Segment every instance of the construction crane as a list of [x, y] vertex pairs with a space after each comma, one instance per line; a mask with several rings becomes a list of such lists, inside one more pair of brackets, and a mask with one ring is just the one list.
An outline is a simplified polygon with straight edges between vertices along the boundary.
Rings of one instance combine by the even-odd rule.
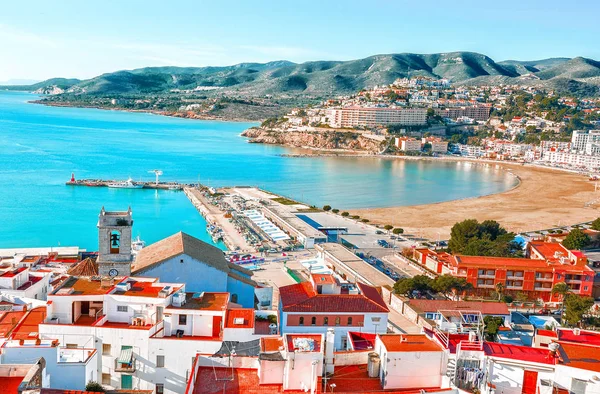
[[154, 173], [156, 177], [156, 179], [155, 184], [158, 185], [159, 183], [159, 176], [164, 174], [162, 170], [150, 170], [152, 171], [148, 171], [148, 173]]

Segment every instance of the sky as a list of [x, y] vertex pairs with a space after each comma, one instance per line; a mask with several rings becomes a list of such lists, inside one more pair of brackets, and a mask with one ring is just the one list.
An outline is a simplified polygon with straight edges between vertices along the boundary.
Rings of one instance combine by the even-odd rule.
[[321, 0], [317, 1], [261, 0], [179, 0], [175, 1], [139, 0], [1, 0], [0, 5], [0, 82], [15, 79], [41, 80], [53, 77], [89, 78], [108, 72], [150, 66], [192, 66], [227, 65], [245, 62], [263, 62], [282, 59], [298, 62], [314, 60], [350, 60], [383, 53], [431, 53], [457, 51], [471, 51], [483, 53], [498, 61], [510, 59], [533, 60], [551, 57], [584, 57], [600, 59], [600, 24], [596, 21], [600, 11], [600, 0], [505, 0], [498, 2], [462, 0], [408, 0]]

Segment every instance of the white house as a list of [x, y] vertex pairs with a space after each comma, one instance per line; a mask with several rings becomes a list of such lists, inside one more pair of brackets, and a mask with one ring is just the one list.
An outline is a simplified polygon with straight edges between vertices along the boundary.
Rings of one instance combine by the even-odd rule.
[[198, 292], [227, 292], [231, 294], [231, 302], [250, 308], [254, 307], [255, 299], [254, 290], [257, 285], [251, 278], [252, 272], [227, 261], [221, 250], [187, 234], [180, 232], [146, 247], [139, 252], [132, 267], [132, 274], [138, 276], [146, 276], [155, 277], [166, 282], [185, 282], [187, 291]]
[[335, 349], [347, 349], [347, 332], [360, 330], [369, 333], [386, 333], [389, 310], [382, 297], [376, 288], [360, 283], [355, 284], [341, 283], [332, 274], [313, 274], [310, 281], [282, 287], [279, 289], [280, 295], [280, 327], [281, 333], [298, 333], [325, 334], [329, 328], [333, 328], [335, 333]]

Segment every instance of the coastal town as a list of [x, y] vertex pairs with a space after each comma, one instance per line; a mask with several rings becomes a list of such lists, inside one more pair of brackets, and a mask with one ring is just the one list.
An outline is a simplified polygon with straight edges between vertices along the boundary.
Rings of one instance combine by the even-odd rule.
[[0, 222], [0, 394], [600, 394], [600, 64], [598, 2], [528, 1], [431, 3], [381, 0], [225, 2], [180, 1], [56, 2], [29, 0], [0, 5]]
[[519, 162], [567, 169], [595, 175], [600, 169], [600, 151], [597, 147], [600, 140], [600, 100], [575, 98], [525, 85], [455, 86], [449, 80], [424, 77], [398, 79], [388, 86], [375, 86], [352, 95], [327, 100], [318, 105], [295, 109], [283, 117], [268, 119], [259, 127], [248, 130], [244, 133], [254, 142], [277, 143], [292, 146], [338, 152], [348, 151], [409, 156], [427, 156], [436, 157], [450, 155], [469, 158]]

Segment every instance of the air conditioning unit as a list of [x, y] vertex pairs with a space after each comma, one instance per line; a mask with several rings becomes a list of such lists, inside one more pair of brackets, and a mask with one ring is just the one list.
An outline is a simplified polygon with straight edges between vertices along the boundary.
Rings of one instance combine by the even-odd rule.
[[126, 283], [120, 282], [122, 283], [119, 283], [115, 286], [117, 291], [126, 292], [130, 290], [131, 286], [129, 282], [124, 282]]
[[243, 325], [244, 323], [244, 318], [240, 317], [238, 318], [234, 318], [234, 322], [233, 320], [234, 325]]

